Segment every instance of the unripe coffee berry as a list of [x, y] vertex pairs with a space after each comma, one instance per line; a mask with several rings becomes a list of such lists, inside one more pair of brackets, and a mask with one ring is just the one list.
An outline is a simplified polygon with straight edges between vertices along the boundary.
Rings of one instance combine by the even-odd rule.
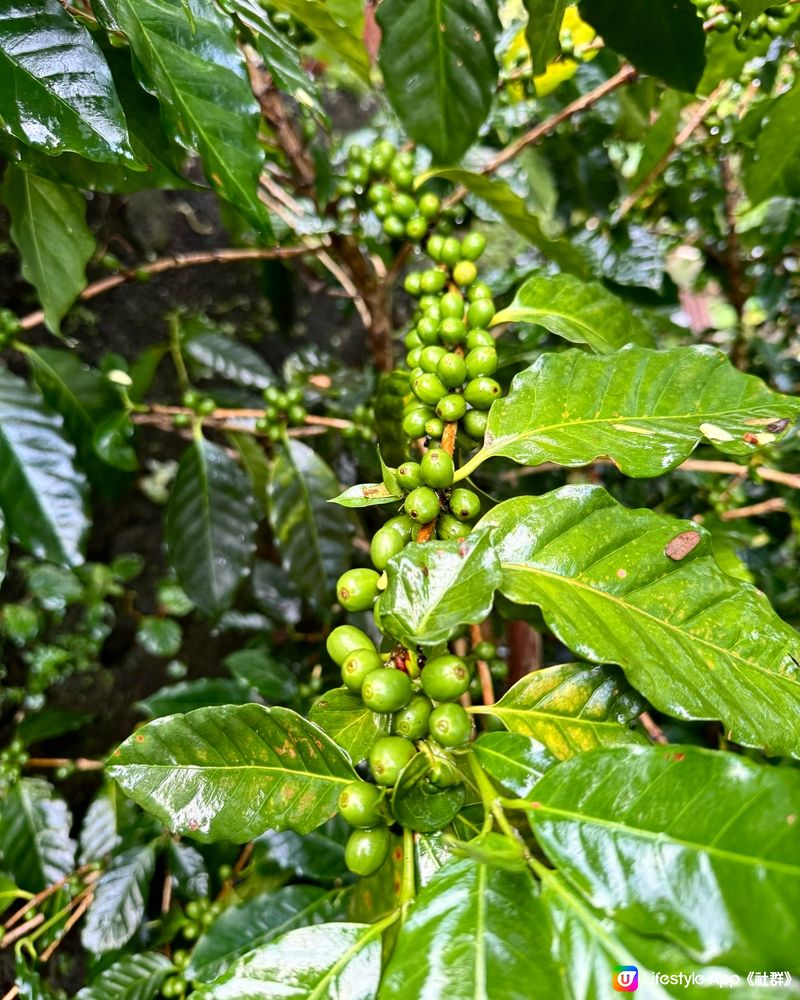
[[466, 260], [473, 261], [478, 260], [483, 253], [485, 249], [487, 241], [485, 236], [481, 233], [477, 232], [471, 232], [466, 235], [462, 241], [461, 249], [462, 255]]
[[461, 260], [455, 266], [452, 273], [454, 282], [458, 285], [464, 287], [468, 286], [474, 282], [477, 278], [477, 269], [474, 263], [468, 260]]
[[456, 265], [461, 260], [462, 256], [461, 244], [459, 240], [454, 237], [449, 237], [444, 240], [441, 255], [441, 260], [452, 267]]
[[377, 594], [378, 573], [369, 569], [352, 569], [341, 575], [337, 583], [337, 597], [340, 603], [347, 611], [354, 612], [365, 611], [370, 608]]
[[409, 740], [421, 739], [428, 733], [428, 722], [433, 706], [429, 698], [424, 695], [415, 695], [408, 704], [395, 714], [393, 726], [395, 733]]
[[382, 866], [388, 856], [391, 844], [391, 835], [387, 826], [383, 825], [370, 829], [356, 830], [350, 835], [345, 848], [345, 861], [348, 869], [358, 876], [367, 877], [375, 874]]
[[468, 690], [470, 679], [470, 671], [463, 659], [452, 654], [446, 654], [428, 661], [422, 672], [422, 685], [424, 693], [431, 699], [444, 702], [455, 701]]
[[425, 404], [435, 406], [439, 399], [446, 394], [446, 388], [436, 374], [430, 373], [424, 373], [414, 380], [412, 386], [414, 392], [418, 399]]
[[422, 349], [420, 356], [420, 366], [424, 372], [438, 375], [438, 367], [440, 362], [448, 353], [445, 348], [437, 344], [428, 346]]
[[451, 393], [441, 398], [436, 407], [436, 413], [439, 418], [448, 423], [459, 421], [466, 414], [466, 404], [463, 396], [455, 393]]
[[491, 406], [494, 400], [500, 396], [501, 389], [498, 383], [493, 379], [485, 377], [478, 377], [468, 382], [464, 391], [464, 397], [469, 404], [477, 409], [488, 410]]
[[433, 448], [428, 450], [422, 458], [420, 467], [423, 480], [426, 485], [435, 489], [443, 489], [448, 487], [452, 484], [454, 476], [454, 465], [452, 457], [446, 450], [439, 448]]
[[397, 711], [407, 705], [412, 695], [412, 687], [411, 682], [407, 674], [400, 670], [392, 668], [384, 668], [375, 670], [366, 677], [361, 690], [362, 699], [365, 705], [374, 712], [383, 713], [391, 713]]
[[399, 736], [391, 736], [378, 739], [369, 753], [369, 763], [370, 769], [377, 783], [386, 786], [394, 786], [402, 770], [415, 754], [416, 749], [411, 741]]
[[436, 527], [437, 536], [443, 540], [453, 540], [462, 538], [468, 533], [469, 528], [450, 514], [446, 513], [439, 516]]
[[[466, 379], [467, 371], [467, 366], [464, 359], [458, 354], [453, 352], [447, 352], [442, 355], [439, 360], [436, 369], [436, 373], [445, 386], [449, 388], [453, 388], [461, 386]], [[491, 372], [487, 372], [482, 374], [491, 374]]]
[[463, 488], [457, 488], [450, 493], [449, 504], [451, 513], [460, 521], [469, 521], [474, 519], [480, 514], [481, 506], [480, 499], [477, 494], [470, 490]]
[[411, 490], [415, 489], [423, 484], [421, 468], [419, 463], [409, 461], [404, 463], [397, 468], [396, 475], [398, 483], [404, 490]]
[[439, 513], [440, 509], [439, 499], [436, 493], [429, 487], [423, 486], [412, 491], [406, 498], [404, 508], [409, 517], [420, 523], [427, 523], [435, 519]]
[[363, 781], [354, 781], [347, 785], [339, 795], [339, 810], [344, 820], [352, 826], [360, 828], [371, 828], [381, 823], [380, 805], [384, 794], [376, 785]]
[[467, 311], [467, 319], [468, 325], [472, 328], [486, 328], [494, 317], [495, 311], [493, 303], [487, 299], [479, 299], [471, 303]]
[[448, 292], [440, 299], [440, 309], [442, 317], [449, 318], [463, 319], [464, 313], [464, 300], [460, 293], [456, 292]]
[[326, 647], [331, 658], [338, 666], [342, 666], [349, 653], [359, 649], [365, 649], [377, 652], [373, 642], [366, 633], [354, 626], [344, 625], [336, 628], [331, 632], [326, 641]]
[[481, 346], [473, 349], [469, 352], [465, 360], [465, 366], [468, 377], [472, 379], [483, 376], [490, 376], [496, 371], [498, 364], [498, 357], [497, 352], [494, 346]]
[[438, 705], [433, 711], [429, 720], [429, 730], [432, 737], [441, 745], [447, 747], [458, 747], [467, 742], [471, 733], [472, 725], [470, 717], [461, 705], [454, 703]]
[[384, 525], [376, 532], [371, 541], [370, 554], [373, 565], [380, 571], [384, 570], [391, 558], [403, 550], [406, 544], [402, 536], [390, 527]]
[[485, 434], [488, 419], [488, 415], [485, 411], [474, 409], [467, 411], [463, 419], [463, 425], [464, 429], [469, 436], [479, 441], [483, 439]]
[[379, 654], [374, 649], [356, 649], [349, 653], [342, 664], [341, 671], [342, 681], [347, 688], [355, 693], [360, 692], [367, 677], [373, 672], [379, 669], [383, 669], [383, 661]]

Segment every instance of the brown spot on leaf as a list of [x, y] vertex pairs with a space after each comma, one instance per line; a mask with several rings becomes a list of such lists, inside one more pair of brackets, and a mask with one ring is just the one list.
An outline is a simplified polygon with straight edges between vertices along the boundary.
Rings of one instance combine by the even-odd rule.
[[403, 855], [403, 851], [401, 847], [397, 847], [394, 851], [394, 857], [397, 862], [402, 861]]
[[137, 743], [143, 743], [145, 740], [145, 736], [142, 734], [136, 734], [134, 738]]
[[621, 579], [623, 579], [627, 577], [627, 571], [623, 568], [619, 568], [616, 572], [616, 576]]
[[758, 445], [759, 441], [758, 436], [750, 432], [746, 432], [743, 436], [743, 439], [746, 443], [754, 445]]
[[688, 530], [680, 534], [667, 543], [664, 549], [664, 554], [671, 559], [675, 561], [679, 561], [686, 557], [701, 541], [701, 536], [699, 532], [692, 530]]
[[665, 754], [665, 759], [670, 760], [677, 762], [682, 762], [685, 758], [685, 754], [681, 752], [669, 752]]
[[787, 818], [786, 822], [790, 826], [794, 825], [798, 817], [794, 814], [790, 814]]
[[768, 424], [766, 428], [771, 433], [779, 434], [786, 430], [790, 423], [789, 418], [782, 418]]
[[287, 755], [292, 759], [297, 758], [297, 753], [289, 738], [280, 746], [275, 746], [275, 753], [280, 757]]
[[537, 809], [541, 808], [542, 804], [541, 803], [537, 801], [533, 801], [532, 803], [531, 801], [531, 808], [533, 809]]
[[361, 491], [364, 498], [379, 497], [383, 497], [388, 495], [388, 492], [383, 484], [368, 484], [363, 486]]

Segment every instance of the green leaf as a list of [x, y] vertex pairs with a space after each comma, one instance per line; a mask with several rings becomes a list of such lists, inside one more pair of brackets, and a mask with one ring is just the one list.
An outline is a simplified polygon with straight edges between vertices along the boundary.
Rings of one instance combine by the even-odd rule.
[[[300, 835], [288, 830], [278, 832], [269, 830], [258, 838], [256, 864], [264, 864], [269, 872], [278, 869], [296, 879], [339, 884], [348, 876], [345, 861], [345, 843], [352, 829], [337, 815], [309, 834]], [[331, 907], [325, 922], [343, 915], [344, 911]]]
[[680, 91], [694, 92], [701, 79], [705, 65], [705, 39], [702, 22], [692, 0], [627, 0], [622, 17], [618, 0], [580, 0], [580, 15], [593, 26], [609, 46], [628, 58], [638, 70], [660, 78], [669, 85]]
[[143, 952], [137, 954], [127, 955], [97, 975], [88, 986], [83, 988], [77, 995], [76, 1000], [151, 1000], [157, 996], [163, 983], [175, 967], [164, 955], [154, 952]]
[[365, 759], [375, 741], [382, 736], [389, 735], [391, 728], [390, 715], [373, 712], [366, 707], [361, 699], [343, 687], [331, 690], [322, 695], [313, 705], [309, 713], [310, 720], [320, 727], [341, 747], [346, 751], [354, 762]]
[[249, 432], [242, 431], [226, 432], [225, 437], [238, 452], [242, 464], [250, 479], [259, 514], [267, 512], [267, 489], [270, 473], [270, 462], [262, 444], [256, 436]]
[[95, 241], [85, 222], [86, 202], [81, 193], [37, 176], [8, 164], [2, 188], [2, 197], [11, 215], [11, 235], [22, 256], [22, 272], [25, 279], [35, 287], [44, 311], [46, 325], [52, 332], [59, 333], [61, 320], [86, 284], [85, 267], [94, 250]]
[[547, 230], [521, 197], [515, 193], [505, 181], [492, 179], [463, 169], [434, 170], [422, 176], [418, 184], [431, 177], [444, 177], [467, 188], [472, 194], [484, 201], [496, 212], [500, 214], [509, 227], [518, 233], [547, 258], [557, 264], [561, 270], [586, 278], [591, 274], [590, 258], [587, 251], [570, 243], [567, 239]]
[[439, 788], [430, 781], [431, 763], [425, 753], [418, 753], [405, 765], [391, 795], [392, 813], [396, 821], [406, 828], [420, 832], [433, 832], [443, 829], [455, 818], [465, 801], [465, 789], [463, 784], [457, 784], [447, 788]]
[[290, 700], [297, 694], [297, 681], [288, 666], [263, 649], [240, 649], [228, 655], [223, 661], [226, 668], [238, 679], [254, 689], [269, 702], [285, 702]]
[[4, 911], [16, 899], [22, 894], [18, 888], [13, 878], [5, 872], [0, 871], [0, 905]]
[[320, 887], [308, 885], [292, 885], [274, 890], [268, 890], [242, 904], [224, 910], [197, 942], [186, 973], [187, 977], [202, 983], [207, 983], [220, 976], [231, 963], [250, 951], [262, 947], [281, 935], [296, 928], [322, 923], [330, 919], [331, 904], [335, 895]]
[[[304, 70], [301, 53], [285, 34], [278, 31], [266, 11], [253, 0], [224, 0], [223, 6], [232, 12], [238, 20], [252, 35], [255, 46], [269, 71], [276, 86], [296, 100], [299, 104], [312, 109], [321, 120], [327, 120], [318, 86]], [[358, 54], [359, 74], [364, 60], [360, 50]]]
[[184, 453], [171, 491], [167, 515], [166, 536], [170, 559], [182, 586], [192, 602], [209, 614], [216, 614], [229, 607], [241, 582], [247, 574], [255, 548], [254, 536], [256, 528], [255, 507], [248, 477], [223, 448], [202, 438], [193, 442]]
[[338, 998], [349, 1000], [374, 1000], [381, 972], [381, 926], [350, 923], [329, 923], [292, 930], [277, 939], [247, 954], [217, 980], [192, 993], [193, 1000], [221, 1000], [234, 997], [238, 1000], [265, 1000], [272, 998], [303, 1000], [332, 1000]]
[[530, 736], [515, 732], [489, 732], [481, 735], [473, 744], [473, 750], [483, 770], [509, 794], [521, 798], [527, 797], [544, 773], [557, 762], [557, 757], [542, 743]]
[[270, 828], [308, 833], [335, 813], [341, 788], [356, 777], [348, 760], [323, 731], [288, 709], [253, 705], [213, 707], [153, 721], [135, 733], [115, 751], [110, 760], [109, 772], [131, 798], [173, 830], [204, 841], [226, 839], [240, 844]]
[[252, 688], [238, 680], [227, 678], [203, 678], [166, 685], [148, 697], [136, 703], [137, 707], [146, 713], [149, 718], [160, 718], [178, 713], [182, 714], [200, 708], [217, 705], [240, 705], [252, 701]]
[[0, 583], [1, 585], [6, 575], [9, 551], [9, 542], [5, 516], [3, 514], [2, 510], [0, 510]]
[[146, 902], [155, 865], [156, 855], [155, 843], [133, 847], [114, 857], [107, 871], [102, 874], [96, 885], [94, 900], [88, 914], [81, 933], [82, 944], [90, 953], [101, 954], [121, 948], [134, 936], [145, 915]]
[[525, 855], [525, 848], [520, 838], [490, 831], [479, 835], [470, 841], [456, 841], [448, 836], [447, 841], [450, 851], [457, 857], [469, 858], [477, 863], [516, 872], [524, 871], [528, 867]]
[[796, 710], [800, 693], [800, 635], [777, 617], [762, 594], [752, 586], [725, 575], [713, 559], [710, 536], [701, 526], [645, 510], [627, 510], [600, 487], [567, 486], [540, 497], [522, 497], [501, 503], [478, 524], [494, 530], [494, 543], [503, 568], [502, 592], [515, 603], [540, 605], [550, 630], [573, 651], [591, 661], [620, 663], [631, 683], [659, 709], [684, 719], [722, 719], [728, 738], [776, 754], [800, 756], [800, 719]]
[[429, 147], [438, 162], [455, 163], [474, 141], [489, 111], [498, 73], [494, 50], [500, 26], [495, 4], [487, 0], [384, 0], [376, 14], [382, 32], [379, 60], [389, 100], [409, 135]]
[[230, 22], [209, 0], [95, 0], [93, 8], [107, 27], [124, 32], [135, 57], [133, 66], [144, 88], [159, 96], [163, 115], [175, 141], [198, 150], [208, 180], [219, 195], [233, 205], [265, 237], [272, 233], [268, 214], [258, 198], [258, 180], [264, 157], [258, 141], [259, 109], [248, 80], [246, 66]]
[[350, 522], [346, 512], [328, 503], [328, 498], [336, 494], [339, 488], [335, 475], [326, 463], [308, 446], [287, 438], [273, 466], [268, 489], [269, 515], [275, 542], [287, 573], [303, 596], [321, 610], [333, 600], [336, 581], [349, 565], [350, 553]]
[[74, 565], [83, 561], [82, 548], [88, 525], [85, 509], [86, 482], [74, 465], [74, 447], [63, 437], [61, 417], [51, 412], [26, 383], [0, 366], [0, 501], [10, 533], [26, 549], [53, 562]]
[[383, 630], [398, 638], [425, 645], [431, 645], [447, 640], [455, 628], [466, 623], [474, 624], [483, 620], [491, 610], [495, 589], [500, 585], [501, 573], [490, 532], [472, 531], [466, 538], [453, 541], [431, 541], [423, 544], [410, 543], [401, 553], [390, 560], [386, 569], [388, 584], [378, 604]]
[[358, 4], [358, 17], [351, 19], [337, 19], [331, 9], [333, 5], [329, 0], [273, 0], [273, 6], [292, 15], [302, 24], [313, 32], [322, 42], [345, 62], [350, 69], [366, 83], [369, 83], [370, 65], [368, 54], [362, 40], [363, 32], [363, 14]]
[[757, 204], [768, 198], [785, 196], [792, 197], [800, 194], [800, 137], [795, 126], [800, 118], [800, 81], [790, 89], [772, 100], [760, 105], [758, 118], [762, 123], [752, 154], [747, 159], [743, 176], [745, 190], [752, 203]]
[[231, 336], [216, 332], [205, 332], [187, 338], [184, 343], [184, 351], [196, 376], [200, 378], [209, 378], [216, 376], [241, 386], [260, 390], [275, 383], [275, 377], [268, 365], [257, 353]]
[[117, 847], [121, 839], [117, 831], [117, 790], [111, 782], [102, 787], [90, 804], [81, 826], [79, 842], [80, 849], [79, 858], [80, 864], [100, 861]]
[[394, 503], [402, 503], [403, 495], [399, 493], [392, 493], [383, 482], [379, 483], [360, 484], [351, 487], [329, 501], [346, 508], [357, 508]]
[[568, 5], [568, 0], [522, 0], [529, 16], [525, 34], [531, 56], [533, 75], [540, 75], [546, 72], [548, 63], [559, 55], [561, 51], [559, 35], [564, 14]]
[[163, 657], [170, 657], [176, 655], [181, 647], [183, 635], [180, 624], [171, 618], [163, 618], [155, 616], [144, 616], [140, 621], [136, 636], [136, 640], [145, 651], [154, 656]]
[[757, 377], [740, 373], [720, 352], [702, 345], [659, 351], [631, 346], [614, 355], [593, 356], [576, 349], [541, 356], [532, 367], [515, 376], [508, 396], [494, 403], [490, 412], [483, 448], [459, 470], [458, 478], [464, 478], [489, 457], [500, 456], [533, 466], [549, 461], [569, 467], [587, 465], [600, 456], [608, 456], [626, 476], [655, 477], [681, 464], [700, 442], [709, 442], [725, 454], [748, 455], [779, 440], [800, 414], [800, 399], [773, 392]]
[[4, 129], [17, 139], [50, 155], [71, 151], [100, 162], [135, 163], [128, 141], [125, 121], [108, 66], [91, 34], [71, 17], [57, 0], [14, 0], [4, 5], [0, 38], [0, 120]]
[[[394, 1000], [403, 996], [419, 1000], [531, 1000], [531, 996], [558, 997], [556, 970], [549, 957], [550, 945], [548, 924], [529, 872], [512, 872], [467, 860], [451, 861], [439, 870], [419, 894], [398, 935], [396, 945], [381, 982], [378, 1000]], [[536, 983], [535, 995], [530, 984]]]
[[784, 2], [776, 4], [768, 0], [737, 0], [737, 6], [742, 13], [742, 18], [740, 32], [754, 19], [772, 7], [786, 6], [789, 0], [784, 0]]
[[797, 926], [793, 920], [764, 920], [764, 914], [797, 913], [800, 906], [800, 855], [798, 851], [797, 804], [800, 800], [800, 775], [792, 769], [763, 766], [737, 756], [690, 747], [621, 747], [594, 751], [555, 766], [535, 787], [536, 806], [528, 815], [537, 838], [553, 864], [599, 909], [642, 934], [667, 936], [700, 961], [725, 963], [742, 973], [757, 966], [798, 969]]
[[630, 687], [616, 668], [604, 665], [591, 666], [580, 663], [568, 663], [534, 671], [522, 678], [493, 706], [475, 706], [472, 711], [494, 715], [500, 719], [511, 733], [535, 739], [558, 759], [566, 759], [594, 748], [647, 741], [642, 733], [631, 729], [631, 725], [646, 707], [644, 701]]
[[535, 273], [520, 286], [512, 303], [495, 315], [491, 325], [513, 322], [531, 323], [545, 327], [548, 331], [574, 343], [584, 343], [600, 354], [609, 354], [630, 343], [648, 346], [652, 345], [652, 339], [645, 325], [615, 296], [598, 283], [582, 281], [569, 274], [550, 276]]
[[12, 872], [20, 888], [36, 893], [73, 871], [76, 845], [70, 838], [71, 816], [64, 801], [55, 797], [54, 789], [48, 782], [38, 778], [20, 778], [7, 794], [0, 809], [0, 850], [5, 868]]

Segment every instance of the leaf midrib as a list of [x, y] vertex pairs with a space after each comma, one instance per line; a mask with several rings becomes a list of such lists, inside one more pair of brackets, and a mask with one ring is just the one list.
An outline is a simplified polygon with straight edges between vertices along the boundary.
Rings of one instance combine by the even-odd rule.
[[238, 772], [251, 770], [270, 775], [287, 776], [292, 776], [300, 778], [311, 778], [338, 783], [347, 784], [353, 780], [352, 776], [338, 777], [331, 773], [325, 774], [303, 770], [279, 768], [267, 765], [239, 764], [212, 764], [208, 765], [198, 764], [185, 764], [155, 763], [139, 761], [119, 762], [109, 765], [109, 773], [113, 775], [116, 770], [122, 768], [146, 768], [152, 770], [191, 771], [199, 771], [208, 776], [207, 772], [222, 771]]

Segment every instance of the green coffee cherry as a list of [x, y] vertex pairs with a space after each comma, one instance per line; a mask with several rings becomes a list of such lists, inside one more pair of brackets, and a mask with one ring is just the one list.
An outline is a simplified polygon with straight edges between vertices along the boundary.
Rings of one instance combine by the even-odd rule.
[[365, 649], [377, 652], [374, 644], [367, 634], [354, 626], [344, 625], [334, 629], [326, 639], [326, 648], [331, 658], [338, 666], [342, 666], [349, 653], [355, 650]]
[[391, 668], [383, 668], [374, 671], [368, 675], [363, 684], [361, 691], [362, 700], [366, 706], [374, 712], [383, 713], [391, 713], [397, 711], [407, 705], [412, 695], [412, 687], [411, 682], [407, 674], [400, 670]]
[[458, 394], [451, 393], [441, 398], [436, 407], [436, 414], [444, 421], [450, 423], [458, 421], [462, 419], [466, 412], [466, 404], [463, 396]]
[[473, 349], [469, 352], [465, 360], [466, 373], [471, 380], [482, 376], [490, 376], [496, 371], [498, 364], [498, 357], [496, 349], [492, 346], [481, 346]]
[[420, 466], [423, 482], [434, 489], [443, 489], [448, 487], [452, 484], [454, 476], [454, 466], [452, 457], [446, 450], [439, 448], [432, 448], [427, 451], [421, 461]]
[[414, 175], [412, 170], [395, 161], [390, 168], [390, 176], [396, 187], [401, 190], [409, 191], [413, 188], [414, 180]]
[[391, 215], [392, 215], [392, 207], [390, 201], [380, 201], [373, 208], [375, 214], [379, 220], [383, 221]]
[[391, 844], [391, 837], [388, 827], [381, 825], [372, 829], [356, 830], [350, 835], [345, 848], [345, 861], [349, 870], [355, 874], [364, 877], [368, 877], [375, 874], [382, 867], [388, 856]]
[[494, 347], [495, 343], [494, 339], [488, 331], [480, 328], [475, 328], [468, 332], [465, 340], [466, 346], [470, 351], [479, 347], [485, 346]]
[[392, 190], [388, 185], [381, 183], [376, 183], [371, 185], [367, 196], [370, 203], [374, 205], [380, 202], [390, 202], [392, 197]]
[[411, 331], [404, 337], [403, 341], [404, 345], [407, 350], [412, 350], [422, 346], [422, 341], [416, 329]]
[[398, 467], [396, 474], [398, 483], [403, 490], [411, 490], [415, 489], [423, 484], [422, 474], [420, 464], [415, 462], [410, 461], [404, 463]]
[[442, 342], [450, 346], [454, 346], [463, 342], [466, 336], [466, 327], [463, 320], [451, 317], [447, 317], [441, 321], [439, 328], [439, 337]]
[[442, 436], [444, 432], [444, 423], [442, 419], [436, 416], [433, 416], [425, 423], [425, 433], [429, 438], [439, 440]]
[[[428, 346], [422, 349], [420, 357], [420, 366], [424, 372], [438, 375], [438, 367], [440, 362], [445, 358], [448, 353], [445, 348], [437, 344]], [[448, 383], [442, 383], [446, 386]]]
[[420, 362], [423, 348], [417, 346], [407, 353], [406, 362], [409, 368], [413, 369], [420, 366]]
[[429, 721], [430, 736], [441, 745], [447, 747], [458, 747], [467, 742], [471, 733], [472, 725], [470, 717], [461, 705], [454, 703], [438, 705], [431, 714]]
[[461, 244], [459, 240], [453, 237], [449, 237], [444, 240], [441, 253], [441, 260], [445, 263], [452, 267], [459, 263], [462, 257], [462, 253]]
[[464, 522], [473, 520], [480, 514], [481, 506], [480, 499], [477, 494], [470, 490], [465, 488], [455, 488], [450, 495], [449, 504], [451, 513], [460, 521]]
[[404, 434], [411, 438], [419, 438], [423, 436], [425, 432], [425, 423], [432, 413], [430, 409], [426, 407], [419, 407], [412, 410], [405, 415], [402, 422], [402, 429]]
[[405, 228], [406, 234], [411, 241], [418, 242], [423, 238], [427, 229], [427, 222], [420, 216], [416, 216], [409, 219]]
[[421, 739], [428, 734], [428, 722], [433, 706], [429, 698], [423, 695], [415, 695], [408, 704], [395, 715], [393, 727], [395, 733], [409, 740]]
[[450, 654], [446, 654], [427, 662], [421, 674], [423, 691], [431, 699], [442, 702], [455, 701], [468, 690], [470, 679], [470, 672], [463, 658]]
[[433, 269], [423, 272], [421, 279], [421, 286], [423, 291], [427, 293], [434, 293], [442, 291], [446, 284], [447, 278], [444, 272], [436, 269]]
[[401, 771], [415, 754], [416, 749], [411, 741], [399, 736], [391, 736], [378, 739], [369, 753], [369, 763], [370, 769], [377, 783], [384, 786], [394, 786]]
[[485, 299], [492, 300], [492, 295], [491, 290], [487, 284], [483, 282], [477, 282], [470, 287], [468, 294], [469, 299], [471, 302], [479, 299]]
[[431, 406], [435, 406], [439, 399], [446, 394], [447, 390], [439, 378], [435, 374], [429, 373], [424, 373], [413, 381], [412, 387], [415, 394], [420, 401]]
[[464, 429], [469, 436], [479, 441], [483, 439], [485, 434], [488, 418], [488, 414], [484, 411], [472, 409], [467, 411], [463, 419], [463, 425]]
[[481, 233], [477, 232], [471, 232], [466, 235], [462, 241], [461, 250], [462, 256], [469, 261], [474, 261], [478, 260], [485, 250], [487, 241], [485, 236]]
[[420, 342], [423, 345], [438, 345], [438, 340], [439, 320], [429, 316], [423, 316], [417, 325], [416, 332]]
[[468, 382], [464, 390], [464, 396], [467, 402], [476, 409], [488, 410], [496, 398], [500, 397], [501, 389], [498, 383], [493, 379], [485, 377], [478, 377]]
[[398, 216], [394, 214], [390, 214], [384, 219], [382, 224], [384, 232], [393, 239], [402, 239], [405, 235], [405, 222]]
[[400, 534], [385, 524], [376, 532], [371, 541], [370, 554], [373, 565], [379, 570], [384, 570], [391, 558], [401, 552], [405, 546], [405, 541]]
[[417, 297], [421, 295], [421, 276], [419, 272], [411, 272], [404, 278], [404, 288], [407, 293]]
[[384, 526], [387, 530], [391, 530], [398, 534], [405, 542], [409, 541], [415, 524], [407, 515], [398, 515], [388, 520]]
[[441, 235], [435, 233], [431, 235], [426, 244], [425, 249], [428, 255], [436, 262], [440, 262], [444, 239]]
[[376, 785], [363, 781], [354, 781], [347, 785], [339, 795], [339, 810], [344, 820], [352, 826], [359, 828], [371, 828], [381, 823], [381, 814], [380, 807], [383, 797], [383, 793]]
[[487, 328], [495, 314], [494, 304], [489, 299], [479, 299], [471, 303], [467, 311], [467, 321], [470, 328]]
[[347, 611], [354, 612], [365, 611], [370, 608], [377, 594], [377, 586], [379, 574], [373, 570], [365, 569], [352, 569], [341, 575], [337, 583], [337, 595], [339, 602]]
[[345, 659], [341, 668], [342, 681], [347, 688], [356, 693], [360, 692], [368, 675], [379, 669], [383, 669], [383, 661], [379, 653], [373, 649], [357, 649], [350, 652]]
[[443, 514], [438, 518], [436, 528], [437, 536], [443, 540], [453, 540], [464, 537], [469, 528], [455, 518], [450, 514]]
[[479, 659], [488, 662], [496, 656], [496, 648], [494, 644], [485, 640], [476, 644], [473, 649], [474, 654]]
[[409, 517], [422, 524], [427, 523], [435, 519], [439, 513], [440, 509], [439, 499], [436, 493], [429, 487], [423, 486], [412, 491], [406, 498], [404, 508]]
[[427, 220], [433, 219], [439, 214], [441, 207], [440, 199], [434, 193], [425, 193], [420, 196], [418, 204], [418, 209], [421, 215]]
[[416, 214], [417, 208], [416, 203], [413, 197], [405, 193], [397, 193], [392, 200], [392, 207], [395, 214], [404, 219], [409, 220]]
[[464, 313], [464, 300], [460, 293], [456, 292], [448, 292], [440, 299], [440, 310], [443, 318], [450, 318], [463, 319]]
[[[452, 352], [446, 352], [440, 357], [436, 369], [436, 373], [444, 385], [449, 388], [460, 387], [465, 380], [467, 373], [467, 367], [464, 360], [459, 354]], [[481, 372], [480, 374], [491, 374], [491, 372], [485, 373]]]
[[455, 266], [452, 273], [454, 282], [461, 287], [465, 287], [471, 285], [477, 278], [478, 273], [475, 264], [468, 260], [461, 260]]
[[498, 680], [504, 680], [508, 677], [509, 671], [509, 665], [502, 658], [493, 658], [489, 664], [492, 677]]

